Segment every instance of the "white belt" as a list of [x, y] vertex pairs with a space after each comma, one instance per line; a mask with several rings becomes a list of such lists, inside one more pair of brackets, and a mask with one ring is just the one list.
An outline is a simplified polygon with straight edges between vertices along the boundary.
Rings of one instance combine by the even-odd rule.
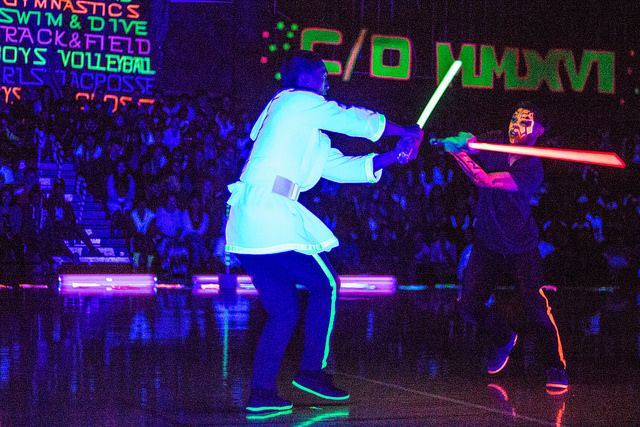
[[272, 192], [286, 197], [291, 200], [297, 201], [300, 193], [300, 189], [299, 185], [293, 182], [288, 179], [281, 176], [276, 176], [272, 189]]

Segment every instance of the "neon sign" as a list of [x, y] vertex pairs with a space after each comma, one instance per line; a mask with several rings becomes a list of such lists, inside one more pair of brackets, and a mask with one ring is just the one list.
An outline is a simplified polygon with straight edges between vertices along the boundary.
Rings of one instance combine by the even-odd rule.
[[[462, 87], [473, 89], [494, 89], [496, 77], [502, 78], [505, 91], [538, 91], [545, 85], [550, 91], [559, 93], [571, 91], [581, 93], [585, 90], [589, 77], [595, 74], [597, 81], [596, 91], [601, 94], [615, 94], [615, 52], [584, 49], [579, 60], [571, 49], [551, 49], [544, 55], [533, 49], [508, 47], [503, 50], [502, 56], [498, 57], [495, 46], [482, 44], [466, 43], [462, 44], [456, 57], [452, 44], [448, 42], [435, 42], [436, 62], [436, 75], [438, 83], [455, 60], [459, 59], [463, 62], [462, 73]], [[369, 76], [373, 78], [397, 80], [408, 80], [412, 78], [414, 53], [413, 43], [409, 38], [393, 35], [371, 34], [370, 39], [369, 62]], [[301, 30], [300, 48], [306, 50], [336, 49], [344, 45], [346, 37], [339, 30], [327, 28], [312, 27]], [[360, 45], [367, 30], [363, 28], [348, 57], [344, 62], [336, 59], [324, 59], [329, 75], [342, 76], [344, 81], [349, 81], [355, 60], [360, 50]], [[384, 61], [393, 55], [396, 59], [392, 65]], [[527, 72], [522, 76], [519, 70], [523, 64]], [[568, 84], [564, 83], [562, 77], [565, 73], [568, 77]]]
[[[409, 80], [411, 75], [412, 42], [407, 38], [398, 36], [375, 34], [371, 36], [370, 76], [375, 78], [401, 80]], [[328, 45], [339, 46], [343, 44], [343, 36], [340, 31], [326, 28], [307, 28], [302, 31], [301, 38], [301, 49], [306, 50], [313, 50], [318, 45]], [[342, 61], [333, 60], [324, 60], [329, 75], [343, 75]], [[387, 52], [396, 52], [399, 57], [396, 64], [385, 64], [383, 55]]]
[[[592, 70], [597, 68], [597, 92], [603, 94], [615, 94], [615, 53], [609, 51], [583, 50], [579, 68], [573, 52], [567, 49], [550, 49], [545, 57], [533, 49], [505, 48], [502, 57], [498, 59], [495, 46], [481, 44], [479, 56], [479, 71], [477, 66], [478, 44], [462, 44], [458, 58], [454, 56], [451, 43], [437, 42], [436, 47], [438, 81], [442, 78], [455, 59], [463, 61], [462, 86], [467, 88], [486, 89], [493, 89], [495, 77], [503, 77], [505, 90], [538, 91], [544, 83], [553, 92], [566, 92], [561, 77], [562, 69], [568, 74], [570, 91], [583, 92]], [[523, 77], [518, 72], [520, 61], [524, 61], [526, 73]]]

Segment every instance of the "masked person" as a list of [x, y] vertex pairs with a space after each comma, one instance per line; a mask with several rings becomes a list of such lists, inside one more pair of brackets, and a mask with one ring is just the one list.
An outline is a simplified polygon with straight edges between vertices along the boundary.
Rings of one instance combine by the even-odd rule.
[[[227, 203], [231, 206], [226, 230], [227, 250], [235, 254], [251, 277], [268, 316], [255, 355], [251, 395], [246, 409], [251, 412], [291, 409], [292, 403], [277, 395], [277, 377], [286, 347], [294, 330], [299, 315], [296, 284], [302, 284], [309, 292], [304, 333], [304, 347], [300, 369], [292, 384], [304, 391], [328, 400], [347, 400], [350, 394], [334, 386], [331, 375], [325, 372], [335, 316], [338, 287], [338, 277], [325, 254], [338, 245], [338, 240], [323, 222], [298, 202], [299, 193], [309, 190], [322, 178], [342, 183], [377, 182], [381, 176], [382, 168], [398, 162], [404, 163], [416, 157], [423, 133], [417, 125], [404, 127], [387, 120], [384, 115], [359, 107], [342, 105], [324, 97], [328, 88], [326, 66], [315, 52], [299, 51], [293, 53], [285, 60], [281, 69], [283, 87], [267, 104], [254, 125], [250, 135], [255, 142], [239, 180], [228, 187], [232, 194]], [[324, 130], [376, 141], [383, 136], [402, 136], [395, 148], [381, 155], [346, 156], [332, 146]]]
[[[466, 143], [477, 140], [472, 134], [461, 132], [457, 136], [443, 140], [445, 150], [451, 153], [464, 172], [478, 189], [478, 200], [476, 208], [475, 238], [464, 276], [460, 306], [463, 317], [479, 326], [489, 339], [489, 350], [486, 369], [488, 374], [495, 375], [506, 367], [510, 355], [518, 340], [516, 329], [531, 329], [537, 336], [543, 358], [542, 362], [547, 368], [547, 392], [560, 393], [568, 390], [568, 379], [561, 341], [544, 289], [540, 254], [538, 248], [538, 230], [529, 205], [531, 197], [543, 181], [542, 161], [538, 158], [491, 152], [481, 152], [470, 155]], [[539, 109], [533, 103], [525, 102], [518, 105], [511, 118], [508, 129], [508, 140], [494, 141], [518, 145], [533, 146], [544, 132], [546, 121]], [[523, 308], [524, 319], [508, 321], [498, 313], [495, 306], [487, 307], [487, 302], [497, 284], [514, 284]]]

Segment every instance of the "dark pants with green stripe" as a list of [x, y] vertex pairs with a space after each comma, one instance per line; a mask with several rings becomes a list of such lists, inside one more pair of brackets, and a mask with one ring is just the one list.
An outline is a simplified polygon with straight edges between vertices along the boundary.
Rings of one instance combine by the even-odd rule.
[[299, 303], [296, 284], [303, 285], [308, 291], [308, 303], [305, 317], [304, 338], [304, 347], [300, 370], [319, 370], [326, 367], [331, 334], [333, 327], [338, 287], [338, 276], [324, 253], [316, 255], [307, 255], [291, 251], [282, 253], [259, 255], [236, 254], [245, 269], [252, 279], [268, 317], [263, 330], [255, 353], [252, 388], [273, 390], [277, 389], [277, 377], [284, 354], [299, 317]]

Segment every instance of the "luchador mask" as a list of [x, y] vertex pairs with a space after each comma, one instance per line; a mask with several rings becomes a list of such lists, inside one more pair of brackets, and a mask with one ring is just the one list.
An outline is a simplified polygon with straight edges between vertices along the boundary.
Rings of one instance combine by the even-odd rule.
[[533, 134], [534, 128], [534, 113], [531, 111], [523, 108], [519, 108], [514, 112], [509, 125], [509, 142], [512, 144], [522, 144]]

